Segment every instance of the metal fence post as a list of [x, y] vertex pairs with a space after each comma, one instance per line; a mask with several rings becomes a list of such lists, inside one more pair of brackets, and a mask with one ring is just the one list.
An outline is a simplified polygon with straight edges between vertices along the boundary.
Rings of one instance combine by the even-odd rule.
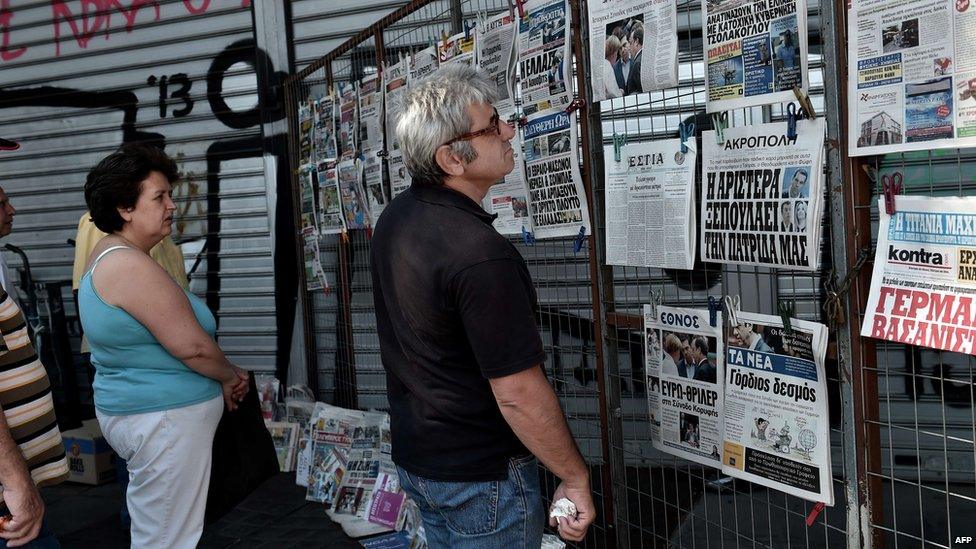
[[[847, 94], [846, 23], [846, 1], [826, 0], [821, 5], [821, 28], [824, 56], [824, 82], [828, 132], [827, 160], [832, 244], [837, 278], [846, 277], [861, 248], [871, 245], [870, 231], [857, 231], [859, 227], [870, 227], [870, 212], [856, 206], [868, 202], [863, 199], [865, 193], [870, 194], [870, 187], [862, 182], [860, 162], [847, 157]], [[841, 387], [846, 510], [847, 544], [849, 549], [880, 547], [880, 542], [870, 530], [871, 517], [876, 511], [872, 506], [872, 495], [877, 492], [877, 481], [868, 476], [872, 461], [878, 459], [877, 424], [865, 420], [877, 419], [878, 388], [876, 379], [861, 368], [863, 358], [874, 353], [875, 345], [863, 342], [857, 332], [859, 325], [856, 321], [862, 300], [862, 294], [853, 292], [844, 298], [848, 322], [835, 331]], [[869, 285], [869, 271], [864, 268], [855, 280]]]
[[619, 518], [628, 516], [626, 490], [617, 490], [615, 485], [625, 486], [627, 473], [621, 450], [623, 438], [620, 404], [621, 393], [616, 338], [610, 336], [607, 320], [607, 303], [613, 303], [613, 269], [606, 264], [604, 209], [601, 196], [596, 191], [598, 178], [603, 174], [603, 143], [600, 104], [593, 102], [589, 84], [591, 69], [584, 36], [589, 34], [583, 24], [586, 16], [585, 3], [581, 0], [570, 0], [573, 22], [573, 49], [576, 60], [578, 97], [584, 102], [580, 118], [583, 161], [581, 165], [582, 177], [589, 198], [591, 233], [588, 238], [594, 323], [594, 340], [597, 358], [597, 378], [600, 408], [601, 446], [604, 462], [602, 470], [604, 511], [607, 528], [615, 532], [615, 539], [608, 536], [607, 543], [616, 542], [618, 547], [630, 547], [629, 531], [626, 527], [627, 521]]

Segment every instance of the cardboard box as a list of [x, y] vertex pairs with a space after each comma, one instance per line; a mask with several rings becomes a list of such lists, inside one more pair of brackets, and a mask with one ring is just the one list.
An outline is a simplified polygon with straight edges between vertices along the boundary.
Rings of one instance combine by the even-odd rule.
[[69, 466], [69, 476], [68, 481], [94, 485], [98, 485], [114, 480], [116, 476], [115, 459], [115, 454], [102, 435], [96, 419], [84, 421], [82, 427], [61, 433]]

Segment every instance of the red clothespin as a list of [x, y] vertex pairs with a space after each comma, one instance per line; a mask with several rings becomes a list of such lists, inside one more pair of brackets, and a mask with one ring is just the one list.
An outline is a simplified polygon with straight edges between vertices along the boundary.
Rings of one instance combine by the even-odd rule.
[[520, 18], [525, 18], [524, 0], [515, 0], [516, 7], [518, 11], [519, 17]]
[[814, 523], [819, 515], [823, 510], [825, 508], [825, 504], [822, 502], [817, 502], [814, 506], [811, 511], [808, 515], [805, 522], [807, 527], [811, 527]]
[[371, 240], [373, 232], [373, 230], [372, 226], [368, 226], [365, 228], [367, 240]]
[[575, 111], [581, 109], [583, 104], [579, 98], [575, 98], [568, 104], [564, 110], [565, 114], [570, 114]]
[[885, 210], [888, 215], [894, 215], [896, 212], [895, 201], [895, 197], [903, 191], [903, 177], [900, 172], [896, 172], [890, 176], [886, 175], [882, 177], [882, 186], [885, 199]]
[[527, 117], [523, 115], [519, 118], [516, 121], [519, 127], [523, 127], [527, 125]]
[[348, 244], [349, 240], [348, 231], [344, 230], [340, 233], [341, 235], [341, 239], [344, 244]]

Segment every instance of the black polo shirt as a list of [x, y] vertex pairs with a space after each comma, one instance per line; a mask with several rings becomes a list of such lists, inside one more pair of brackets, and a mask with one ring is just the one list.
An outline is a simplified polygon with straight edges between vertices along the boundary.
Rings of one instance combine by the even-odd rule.
[[466, 196], [447, 187], [415, 185], [396, 197], [384, 211], [373, 232], [371, 253], [373, 290], [382, 359], [387, 373], [387, 390], [391, 409], [392, 457], [399, 466], [414, 474], [434, 480], [467, 481], [502, 480], [507, 478], [507, 459], [528, 453], [501, 415], [488, 380], [538, 366], [546, 359], [535, 319], [536, 296], [526, 264], [516, 248], [490, 225], [495, 218]]

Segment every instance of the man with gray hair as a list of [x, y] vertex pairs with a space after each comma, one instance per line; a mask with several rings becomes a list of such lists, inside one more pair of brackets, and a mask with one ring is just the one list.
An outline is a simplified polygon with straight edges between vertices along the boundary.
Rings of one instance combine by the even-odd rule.
[[544, 521], [536, 457], [561, 480], [552, 500], [568, 499], [575, 504], [577, 515], [549, 520], [565, 540], [581, 541], [595, 515], [587, 467], [576, 446], [544, 369], [545, 355], [535, 319], [536, 296], [526, 263], [515, 247], [492, 227], [493, 217], [479, 206], [490, 188], [514, 168], [513, 127], [501, 120], [493, 105], [498, 89], [480, 70], [464, 65], [445, 67], [409, 91], [395, 131], [412, 178], [412, 186], [392, 200], [375, 226], [371, 252], [374, 300], [392, 422], [392, 455], [400, 474], [401, 485], [420, 507], [430, 547], [540, 547]]

